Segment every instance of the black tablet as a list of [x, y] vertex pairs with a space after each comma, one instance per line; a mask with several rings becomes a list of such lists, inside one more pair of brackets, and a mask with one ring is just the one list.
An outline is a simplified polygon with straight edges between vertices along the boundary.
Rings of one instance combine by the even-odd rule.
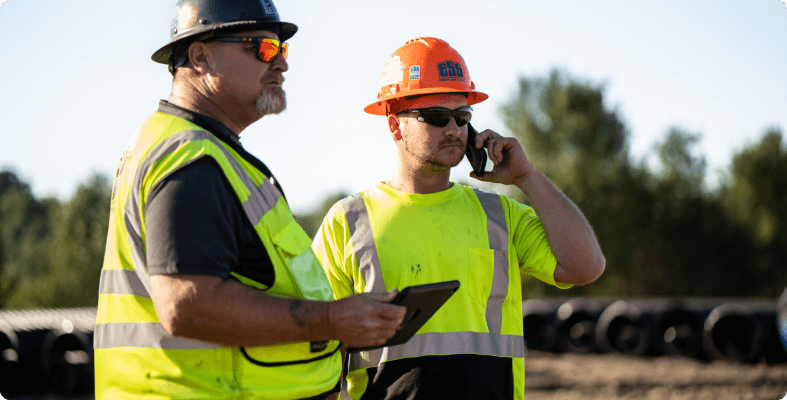
[[401, 328], [384, 345], [359, 348], [350, 347], [347, 352], [355, 352], [374, 349], [406, 343], [458, 289], [461, 284], [458, 280], [448, 281], [405, 287], [390, 303], [405, 306], [407, 310]]

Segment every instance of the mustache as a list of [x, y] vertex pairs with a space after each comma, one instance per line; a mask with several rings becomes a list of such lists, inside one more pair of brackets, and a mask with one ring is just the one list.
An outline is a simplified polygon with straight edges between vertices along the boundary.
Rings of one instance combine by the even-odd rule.
[[275, 73], [265, 77], [262, 82], [273, 82], [281, 84], [284, 83], [285, 79], [282, 74], [277, 74]]
[[444, 141], [440, 143], [439, 147], [444, 147], [456, 145], [463, 147], [467, 144], [458, 139], [454, 140], [449, 140]]

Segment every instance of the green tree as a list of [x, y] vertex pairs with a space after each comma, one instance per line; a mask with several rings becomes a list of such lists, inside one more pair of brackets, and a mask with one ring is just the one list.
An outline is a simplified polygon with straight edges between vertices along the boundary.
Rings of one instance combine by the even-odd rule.
[[603, 88], [576, 80], [557, 70], [553, 70], [547, 79], [520, 79], [518, 92], [510, 102], [502, 107], [502, 116], [508, 128], [521, 142], [534, 166], [544, 173], [575, 202], [593, 201], [587, 194], [597, 191], [617, 179], [627, 168], [627, 134], [624, 125], [614, 110], [609, 110], [604, 103]]
[[[501, 114], [507, 127], [522, 144], [531, 162], [541, 171], [579, 207], [594, 227], [607, 260], [608, 268], [603, 279], [596, 283], [578, 288], [581, 294], [616, 294], [628, 287], [622, 272], [613, 266], [622, 265], [627, 252], [637, 237], [631, 221], [609, 217], [622, 214], [638, 215], [630, 209], [637, 209], [642, 203], [640, 197], [649, 195], [643, 184], [634, 179], [646, 177], [630, 164], [627, 151], [628, 134], [623, 123], [614, 110], [610, 110], [604, 103], [603, 87], [580, 81], [554, 69], [547, 78], [520, 78], [518, 91], [510, 101], [501, 108]], [[566, 293], [540, 284], [531, 284], [529, 279], [525, 285], [526, 295], [539, 296]], [[527, 199], [518, 191], [511, 196], [526, 203]], [[627, 186], [630, 196], [619, 195]], [[620, 235], [624, 231], [630, 235]]]
[[47, 274], [51, 267], [47, 254], [48, 243], [50, 236], [50, 216], [59, 208], [59, 204], [55, 199], [36, 200], [30, 191], [29, 186], [23, 182], [11, 171], [1, 171], [0, 176], [0, 243], [2, 247], [2, 282], [0, 282], [0, 307], [32, 307], [30, 292], [22, 290], [24, 281]]
[[733, 156], [727, 181], [722, 191], [723, 202], [730, 218], [742, 224], [755, 243], [758, 255], [739, 267], [746, 272], [758, 278], [758, 286], [762, 287], [761, 295], [777, 296], [787, 284], [787, 276], [782, 273], [787, 255], [787, 227], [784, 222], [787, 218], [787, 151], [780, 128], [771, 128], [765, 132], [759, 141], [743, 149]]
[[348, 196], [346, 192], [341, 191], [327, 196], [323, 201], [319, 208], [318, 208], [311, 213], [294, 215], [296, 220], [310, 237], [313, 238], [331, 207], [340, 200]]
[[[757, 277], [740, 268], [756, 256], [749, 237], [739, 223], [728, 218], [718, 195], [704, 188], [706, 161], [693, 150], [701, 136], [673, 128], [666, 132], [664, 140], [654, 148], [664, 168], [655, 173], [644, 161], [633, 161], [628, 154], [628, 133], [618, 113], [604, 105], [604, 88], [569, 77], [558, 71], [552, 71], [548, 78], [521, 78], [518, 92], [501, 110], [507, 126], [523, 145], [530, 160], [580, 208], [594, 228], [607, 261], [606, 273], [595, 283], [577, 288], [580, 294], [609, 295], [753, 295], [758, 293]], [[523, 287], [526, 296], [566, 295], [566, 292], [528, 280]]]
[[678, 128], [673, 128], [668, 131], [664, 140], [655, 147], [662, 165], [662, 172], [653, 179], [650, 186], [655, 200], [652, 221], [655, 236], [651, 245], [659, 249], [658, 253], [664, 274], [657, 279], [651, 279], [646, 294], [681, 295], [721, 295], [740, 296], [757, 294], [757, 280], [740, 268], [756, 256], [750, 237], [739, 223], [728, 218], [718, 194], [707, 190], [704, 185], [706, 164], [704, 156], [696, 154], [694, 148], [700, 138], [699, 134], [688, 133]]
[[2, 237], [0, 237], [0, 309], [3, 309], [4, 304], [14, 291], [19, 283], [19, 277], [10, 276], [5, 269], [6, 263], [5, 261]]
[[693, 147], [700, 141], [700, 135], [686, 132], [674, 126], [668, 132], [664, 141], [656, 146], [659, 157], [663, 167], [661, 179], [661, 184], [674, 190], [669, 195], [675, 198], [699, 198], [705, 194], [704, 185], [707, 163], [704, 156], [694, 154]]
[[108, 228], [111, 185], [107, 177], [95, 173], [87, 182], [80, 185], [75, 194], [60, 210], [54, 217], [51, 243], [48, 254], [52, 270], [48, 276], [39, 283], [42, 290], [37, 291], [37, 301], [43, 307], [73, 307], [96, 306], [98, 297], [98, 286], [104, 255]]

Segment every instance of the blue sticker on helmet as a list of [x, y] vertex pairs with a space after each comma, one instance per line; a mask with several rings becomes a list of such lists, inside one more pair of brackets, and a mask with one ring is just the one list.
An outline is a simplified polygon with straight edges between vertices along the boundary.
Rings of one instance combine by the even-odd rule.
[[465, 82], [464, 73], [461, 64], [455, 62], [450, 60], [447, 60], [437, 64], [438, 68], [439, 77], [439, 81], [458, 81]]

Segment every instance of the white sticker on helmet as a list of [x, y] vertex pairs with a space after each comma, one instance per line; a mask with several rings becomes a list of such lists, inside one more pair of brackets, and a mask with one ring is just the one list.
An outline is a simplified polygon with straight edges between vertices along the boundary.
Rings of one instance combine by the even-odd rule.
[[190, 5], [185, 7], [185, 5], [180, 8], [178, 27], [180, 30], [191, 28], [195, 24], [197, 17], [197, 11], [195, 7]]
[[382, 73], [378, 81], [380, 89], [390, 85], [394, 85], [398, 83], [403, 81], [403, 66], [401, 62], [400, 57], [397, 55], [389, 58], [383, 68]]
[[410, 67], [409, 72], [409, 80], [420, 80], [420, 77], [421, 67], [417, 65], [414, 65]]

